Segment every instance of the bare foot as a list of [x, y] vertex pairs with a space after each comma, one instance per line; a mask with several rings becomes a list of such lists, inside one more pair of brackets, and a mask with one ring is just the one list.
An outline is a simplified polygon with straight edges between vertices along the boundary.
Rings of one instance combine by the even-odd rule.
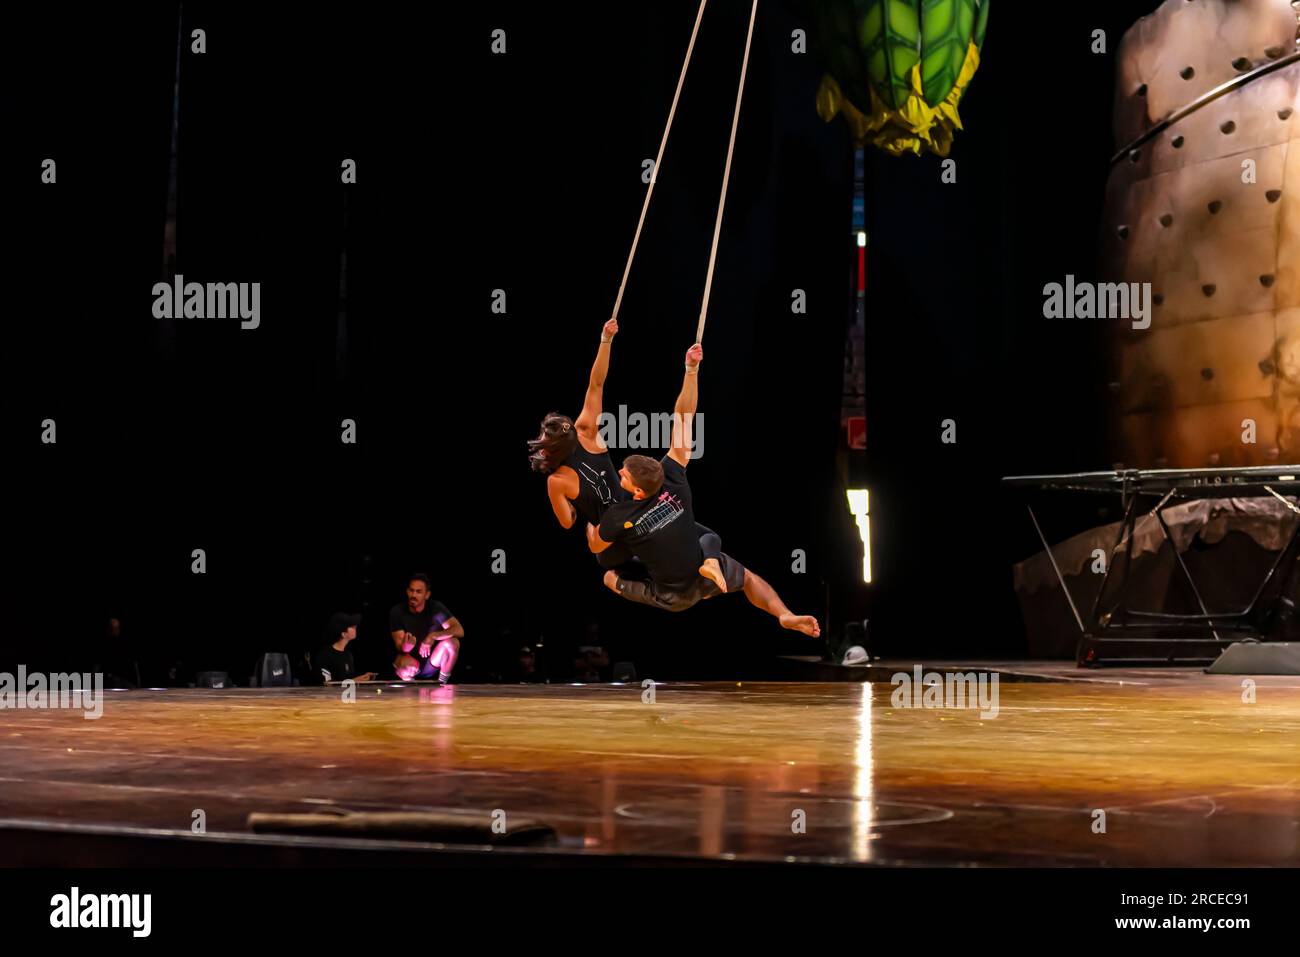
[[608, 588], [617, 593], [618, 591], [618, 575], [612, 570], [608, 570], [603, 577], [603, 582]]
[[700, 575], [709, 579], [724, 593], [728, 592], [726, 580], [721, 570], [719, 560], [715, 558], [707, 558], [698, 570]]
[[820, 627], [815, 617], [795, 615], [787, 612], [779, 617], [780, 625], [787, 629], [796, 630], [815, 638], [820, 636]]

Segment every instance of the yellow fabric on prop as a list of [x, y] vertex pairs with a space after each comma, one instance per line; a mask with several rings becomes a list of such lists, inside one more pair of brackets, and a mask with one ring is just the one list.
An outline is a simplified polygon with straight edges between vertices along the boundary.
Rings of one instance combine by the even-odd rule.
[[858, 145], [868, 142], [894, 156], [909, 152], [919, 156], [924, 149], [946, 158], [950, 150], [955, 131], [963, 128], [957, 106], [979, 65], [979, 49], [971, 42], [957, 82], [943, 102], [936, 107], [925, 102], [919, 62], [913, 66], [910, 78], [912, 88], [900, 109], [890, 108], [880, 100], [874, 89], [870, 89], [872, 114], [866, 115], [845, 96], [836, 80], [828, 75], [824, 76], [817, 94], [817, 113], [828, 123], [838, 114], [843, 114]]

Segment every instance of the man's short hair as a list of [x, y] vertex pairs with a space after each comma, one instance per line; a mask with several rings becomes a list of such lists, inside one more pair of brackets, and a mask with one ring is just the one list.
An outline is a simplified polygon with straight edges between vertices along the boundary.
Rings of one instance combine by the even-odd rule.
[[418, 581], [423, 583], [426, 591], [431, 591], [431, 581], [429, 577], [422, 572], [418, 572], [409, 576], [408, 581], [408, 588], [410, 583]]
[[649, 498], [657, 494], [663, 485], [664, 473], [661, 461], [642, 455], [630, 455], [624, 461], [624, 466], [627, 470], [634, 485], [640, 488]]

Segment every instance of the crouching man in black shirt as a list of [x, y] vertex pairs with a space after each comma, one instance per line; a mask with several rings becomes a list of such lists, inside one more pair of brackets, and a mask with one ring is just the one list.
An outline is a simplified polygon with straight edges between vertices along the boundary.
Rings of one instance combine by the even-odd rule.
[[409, 580], [406, 592], [407, 600], [392, 607], [389, 614], [389, 629], [398, 653], [393, 667], [400, 680], [431, 679], [447, 684], [455, 664], [464, 632], [460, 623], [441, 602], [432, 599], [429, 577], [417, 572]]
[[359, 675], [355, 674], [354, 660], [348, 645], [356, 636], [362, 616], [336, 613], [330, 619], [327, 629], [327, 643], [317, 654], [313, 662], [314, 670], [321, 683], [351, 679], [361, 681], [374, 680], [375, 674], [371, 672]]
[[628, 456], [619, 472], [622, 488], [631, 493], [631, 500], [613, 503], [605, 510], [598, 529], [588, 525], [589, 548], [596, 554], [616, 543], [624, 545], [646, 566], [650, 582], [631, 581], [610, 570], [604, 576], [605, 585], [625, 598], [671, 611], [680, 611], [720, 594], [743, 590], [750, 603], [778, 618], [782, 627], [819, 638], [820, 628], [815, 616], [793, 615], [770, 584], [723, 552], [717, 558], [704, 556], [696, 529], [691, 491], [686, 471], [690, 453], [692, 420], [698, 404], [698, 369], [703, 349], [697, 342], [686, 354], [686, 368], [681, 391], [675, 404], [670, 452], [659, 462], [642, 455]]

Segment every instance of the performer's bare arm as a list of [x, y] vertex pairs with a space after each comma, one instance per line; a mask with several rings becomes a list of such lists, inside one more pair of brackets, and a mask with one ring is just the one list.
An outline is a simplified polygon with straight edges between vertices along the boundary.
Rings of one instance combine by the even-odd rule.
[[591, 552], [598, 554], [609, 548], [614, 543], [606, 542], [600, 537], [598, 528], [592, 524], [588, 523], [586, 532], [587, 536], [588, 545]]
[[697, 342], [686, 352], [686, 367], [681, 390], [675, 404], [672, 429], [672, 442], [668, 455], [684, 467], [688, 466], [690, 455], [693, 417], [698, 405], [698, 368], [702, 360], [702, 346]]
[[554, 513], [560, 525], [567, 529], [572, 527], [576, 520], [577, 514], [572, 502], [579, 495], [579, 481], [576, 472], [565, 466], [548, 476], [547, 485], [548, 496]]
[[590, 375], [582, 411], [575, 423], [579, 438], [592, 446], [588, 451], [603, 452], [606, 448], [599, 435], [599, 420], [603, 405], [603, 388], [608, 372], [612, 341], [618, 330], [617, 319], [610, 319], [604, 325], [601, 341]]

